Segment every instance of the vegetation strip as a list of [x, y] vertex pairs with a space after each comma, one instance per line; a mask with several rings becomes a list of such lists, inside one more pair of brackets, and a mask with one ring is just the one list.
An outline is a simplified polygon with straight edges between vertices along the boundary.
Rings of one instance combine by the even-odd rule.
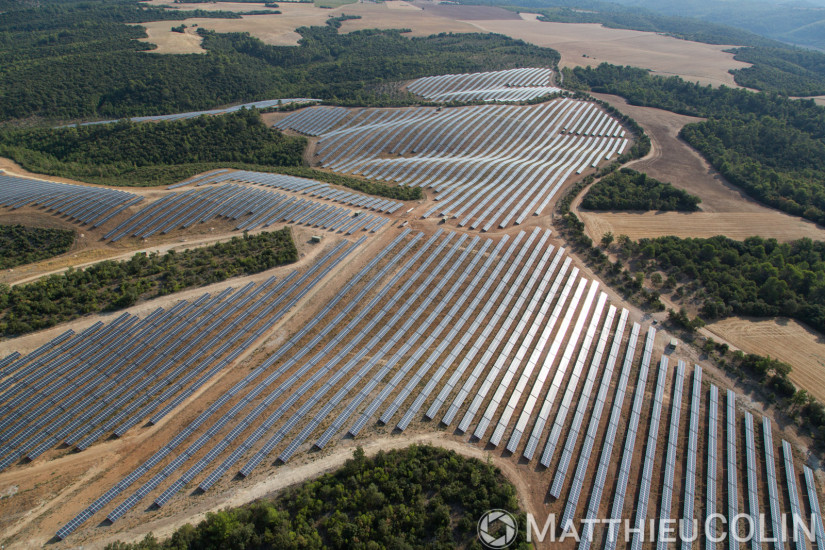
[[233, 277], [256, 273], [297, 260], [297, 251], [289, 227], [277, 231], [261, 233], [253, 236], [233, 237], [230, 241], [183, 252], [170, 251], [163, 255], [139, 253], [126, 262], [106, 261], [95, 264], [83, 270], [72, 270], [47, 277], [32, 283], [10, 287], [0, 284], [0, 336], [13, 336], [43, 329], [91, 313], [128, 307], [138, 301], [220, 281]]

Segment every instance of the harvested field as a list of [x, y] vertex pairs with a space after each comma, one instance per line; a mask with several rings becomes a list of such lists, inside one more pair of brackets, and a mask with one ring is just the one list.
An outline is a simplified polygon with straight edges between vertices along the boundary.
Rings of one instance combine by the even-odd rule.
[[791, 364], [793, 368], [790, 377], [799, 387], [803, 388], [821, 402], [825, 402], [825, 337], [806, 326], [794, 320], [785, 318], [771, 319], [745, 318], [733, 317], [708, 324], [705, 328], [718, 340], [728, 342], [731, 346], [748, 352], [772, 357]]
[[[750, 66], [733, 59], [733, 55], [723, 51], [730, 46], [705, 44], [681, 40], [654, 33], [610, 28], [595, 24], [574, 24], [539, 22], [533, 14], [520, 14], [493, 7], [446, 5], [423, 1], [410, 4], [395, 1], [382, 3], [355, 3], [332, 9], [321, 9], [312, 4], [284, 3], [279, 5], [280, 15], [245, 16], [238, 20], [187, 18], [183, 23], [221, 32], [248, 32], [271, 45], [295, 45], [300, 37], [294, 30], [302, 25], [321, 25], [330, 16], [345, 14], [360, 15], [362, 19], [343, 21], [341, 32], [375, 28], [410, 28], [410, 36], [427, 36], [444, 32], [489, 32], [500, 33], [538, 45], [555, 49], [562, 54], [561, 66], [589, 66], [605, 62], [643, 67], [664, 75], [678, 75], [688, 80], [715, 85], [737, 86], [728, 70]], [[194, 53], [197, 47], [190, 33], [172, 33], [171, 28], [180, 22], [161, 21], [142, 24], [150, 35], [145, 41], [159, 44], [155, 53]], [[240, 4], [245, 10], [232, 3], [200, 4], [173, 4], [166, 0], [153, 0], [150, 4], [171, 6], [177, 9], [225, 9], [229, 11], [245, 11], [259, 9], [257, 5]]]
[[705, 44], [681, 40], [654, 33], [620, 29], [607, 28], [597, 24], [576, 24], [543, 22], [535, 20], [535, 15], [525, 14], [523, 20], [497, 20], [467, 21], [480, 30], [508, 35], [541, 46], [553, 48], [561, 53], [561, 66], [595, 66], [603, 62], [621, 65], [630, 65], [650, 69], [656, 73], [668, 76], [677, 75], [689, 80], [716, 86], [723, 84], [732, 87], [737, 87], [729, 70], [748, 67], [750, 65], [734, 60], [732, 54], [723, 52], [731, 46]]
[[[754, 235], [786, 241], [807, 237], [817, 240], [825, 240], [825, 229], [805, 220], [769, 208], [748, 197], [744, 192], [727, 182], [692, 148], [678, 137], [679, 131], [685, 124], [701, 120], [654, 108], [631, 106], [622, 98], [605, 94], [593, 94], [597, 98], [607, 102], [637, 121], [651, 138], [652, 150], [645, 158], [631, 162], [627, 166], [673, 185], [701, 198], [700, 211], [692, 213], [624, 212], [597, 213], [578, 210], [590, 237], [598, 241], [607, 230], [637, 238], [673, 235], [685, 237], [707, 237], [721, 234], [734, 239], [742, 239]], [[573, 206], [577, 208], [586, 191], [579, 195]]]
[[197, 28], [190, 26], [182, 33], [170, 31], [170, 26], [161, 24], [166, 22], [154, 22], [141, 25], [146, 28], [147, 38], [140, 40], [156, 45], [156, 48], [147, 52], [155, 54], [202, 54], [207, 52], [201, 46], [203, 38], [196, 33]]
[[[579, 210], [578, 214], [586, 226], [586, 233], [595, 241], [600, 240], [603, 234], [610, 231], [616, 235], [625, 234], [632, 239], [649, 238], [670, 235], [686, 238], [705, 238], [721, 235], [737, 240], [743, 240], [748, 237], [756, 235], [766, 238], [775, 238], [780, 241], [784, 242], [806, 237], [819, 240], [823, 240], [823, 230], [812, 223], [801, 219], [773, 220], [773, 216], [759, 213], [745, 212], [696, 212], [692, 213], [662, 212], [591, 212]], [[782, 222], [778, 224], [771, 223], [775, 221]]]
[[421, 1], [414, 4], [418, 8], [423, 10], [428, 13], [449, 19], [461, 21], [502, 20], [523, 20], [517, 12], [516, 12], [493, 6], [479, 6], [435, 3], [433, 2]]
[[[282, 3], [278, 9], [282, 14], [246, 16], [239, 19], [190, 18], [182, 22], [190, 27], [195, 25], [218, 32], [248, 32], [268, 44], [285, 46], [296, 45], [301, 36], [294, 31], [299, 27], [323, 25], [328, 17], [345, 14], [360, 15], [363, 19], [345, 21], [340, 31], [347, 32], [369, 28], [411, 28], [410, 36], [427, 36], [444, 32], [478, 32], [472, 25], [444, 18], [412, 7], [395, 6], [391, 9], [383, 4], [365, 3], [350, 4], [334, 9], [323, 9], [307, 3]], [[142, 40], [160, 46], [152, 53], [193, 53], [202, 52], [199, 39], [192, 28], [188, 28], [186, 33], [175, 33], [170, 30], [181, 22], [157, 21], [140, 24], [147, 29], [148, 38]], [[177, 9], [182, 4], [174, 4]], [[198, 39], [196, 46], [194, 39]]]

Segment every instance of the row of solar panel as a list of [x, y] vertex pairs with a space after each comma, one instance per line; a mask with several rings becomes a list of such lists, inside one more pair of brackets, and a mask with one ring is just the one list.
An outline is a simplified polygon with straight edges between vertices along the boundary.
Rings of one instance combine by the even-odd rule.
[[[589, 103], [566, 99], [534, 107], [487, 106], [439, 111], [425, 110], [366, 112], [349, 120], [343, 128], [324, 135], [319, 143], [318, 154], [324, 166], [337, 171], [359, 173], [367, 177], [399, 182], [405, 185], [430, 187], [439, 193], [438, 202], [423, 215], [428, 217], [437, 213], [458, 219], [458, 225], [487, 231], [496, 225], [505, 227], [514, 222], [521, 223], [531, 214], [541, 213], [566, 179], [574, 172], [579, 173], [623, 151], [627, 144], [627, 138], [607, 136], [623, 133], [620, 123]], [[568, 128], [583, 135], [559, 133]], [[605, 134], [601, 137], [588, 137], [584, 133]]]
[[552, 69], [540, 68], [521, 68], [499, 71], [464, 74], [452, 74], [421, 78], [413, 81], [407, 86], [407, 90], [411, 92], [426, 98], [440, 101], [463, 100], [466, 93], [497, 90], [501, 95], [491, 95], [488, 99], [506, 100], [506, 93], [514, 88], [533, 87], [544, 88], [548, 85], [553, 73]]
[[[134, 117], [127, 119], [133, 122], [145, 122], [170, 121], [187, 119], [205, 115], [219, 115], [238, 111], [244, 109], [270, 109], [276, 107], [293, 104], [314, 103], [320, 101], [316, 99], [300, 98], [291, 98], [287, 99], [280, 99], [266, 100], [242, 104], [226, 108], [161, 115], [154, 115]], [[116, 119], [82, 123], [81, 126], [107, 124], [118, 122]]]
[[297, 131], [306, 135], [315, 136], [325, 133], [346, 117], [350, 110], [339, 107], [314, 107], [316, 108], [305, 109], [289, 115], [272, 126], [280, 130], [289, 129]]
[[[168, 443], [134, 471], [118, 483], [58, 531], [57, 536], [62, 539], [66, 537], [98, 511], [148, 472], [170, 454], [201, 426], [242, 390], [260, 376], [291, 347], [286, 345], [281, 348], [281, 352], [272, 357], [251, 372], [220, 397]], [[363, 243], [363, 238], [355, 243], [341, 242], [327, 253], [302, 274], [286, 292], [291, 298], [276, 309], [263, 312], [269, 323], [278, 320], [302, 298], [337, 265]], [[183, 454], [178, 457], [118, 508], [111, 513], [115, 519], [141, 499], [141, 494], [145, 494], [173, 472], [210, 439], [201, 435]], [[264, 390], [272, 380], [272, 375], [256, 386], [258, 394]], [[218, 428], [206, 431], [210, 436], [217, 432]], [[225, 424], [233, 416], [229, 415], [223, 423]]]
[[198, 186], [208, 183], [218, 183], [229, 180], [252, 183], [325, 199], [361, 208], [374, 210], [378, 212], [393, 213], [403, 206], [402, 202], [392, 200], [379, 197], [374, 197], [336, 188], [316, 180], [286, 175], [248, 171], [236, 171], [199, 182]]
[[113, 242], [129, 236], [145, 239], [157, 233], [164, 234], [178, 228], [186, 228], [215, 219], [226, 219], [237, 221], [236, 230], [250, 230], [260, 227], [267, 227], [275, 223], [284, 222], [310, 226], [350, 235], [361, 229], [375, 231], [388, 219], [368, 214], [353, 215], [351, 210], [307, 199], [300, 199], [290, 195], [233, 184], [228, 184], [201, 190], [192, 190], [167, 196], [138, 212], [103, 236]]
[[176, 184], [171, 185], [166, 188], [168, 190], [176, 189], [182, 187], [192, 184], [211, 180], [220, 175], [229, 171], [227, 168], [199, 175], [195, 177], [188, 179]]
[[15, 209], [30, 205], [34, 205], [77, 222], [96, 228], [127, 208], [141, 201], [142, 197], [123, 191], [97, 187], [58, 183], [49, 181], [0, 175], [0, 206]]

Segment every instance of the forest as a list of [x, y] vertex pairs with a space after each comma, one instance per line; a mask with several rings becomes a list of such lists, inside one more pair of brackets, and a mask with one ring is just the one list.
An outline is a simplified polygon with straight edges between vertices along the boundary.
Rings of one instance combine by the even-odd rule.
[[20, 225], [0, 225], [0, 269], [6, 269], [50, 258], [67, 252], [73, 244], [75, 239], [75, 231], [34, 227], [28, 227]]
[[783, 48], [758, 47], [760, 48], [737, 48], [733, 50], [735, 54], [734, 59], [752, 64], [753, 66], [733, 71], [735, 82], [742, 86], [785, 95], [800, 96], [820, 95], [825, 93], [825, 53], [810, 50]]
[[184, 289], [222, 281], [232, 277], [257, 273], [280, 265], [296, 262], [298, 255], [289, 226], [281, 230], [233, 238], [226, 242], [181, 252], [170, 251], [163, 255], [139, 253], [126, 261], [103, 261], [83, 269], [71, 269], [63, 273], [51, 275], [31, 283], [13, 286], [0, 285], [0, 335], [9, 337], [39, 330], [92, 313], [129, 307], [139, 300], [170, 294]]
[[789, 213], [825, 225], [825, 110], [809, 100], [793, 100], [776, 95], [724, 87], [716, 88], [686, 82], [680, 78], [652, 76], [646, 70], [603, 64], [595, 68], [565, 70], [565, 83], [569, 86], [622, 96], [635, 105], [655, 107], [693, 116], [708, 117], [707, 121], [686, 125], [680, 136], [700, 152], [724, 177], [759, 201]]
[[624, 210], [648, 210], [689, 212], [699, 210], [698, 205], [702, 200], [668, 183], [662, 182], [646, 175], [628, 168], [623, 168], [597, 181], [589, 190], [582, 200], [581, 207], [590, 210], [601, 211]]
[[[239, 166], [301, 166], [307, 141], [304, 137], [290, 137], [266, 126], [256, 110], [241, 110], [218, 116], [203, 116], [192, 119], [149, 123], [122, 121], [116, 123], [58, 128], [42, 128], [28, 129], [0, 128], [0, 156], [10, 157], [30, 171], [108, 185], [159, 185], [180, 181], [187, 165], [234, 163]], [[194, 169], [193, 174], [203, 170]]]
[[[559, 53], [495, 34], [441, 35], [410, 39], [398, 31], [363, 31], [339, 35], [335, 17], [325, 26], [300, 28], [300, 46], [269, 46], [245, 33], [219, 34], [199, 29], [207, 55], [146, 55], [153, 46], [136, 39], [146, 36], [143, 28], [126, 24], [203, 15], [142, 7], [136, 0], [61, 0], [51, 5], [5, 2], [6, 11], [0, 21], [0, 121], [68, 121], [82, 119], [106, 119], [201, 110], [234, 103], [276, 98], [311, 97], [352, 105], [382, 105], [412, 103], [415, 98], [386, 90], [385, 83], [437, 74], [493, 70], [525, 66], [556, 66]], [[233, 17], [228, 12], [220, 12], [221, 17]]]
[[[741, 242], [719, 236], [707, 239], [667, 236], [651, 239], [642, 239], [635, 243], [626, 239], [622, 244], [623, 253], [630, 258], [653, 262], [656, 267], [664, 271], [666, 277], [673, 277], [666, 285], [673, 288], [680, 279], [689, 284], [677, 288], [677, 294], [684, 296], [693, 291], [693, 297], [701, 302], [700, 314], [706, 321], [733, 315], [744, 315], [762, 317], [789, 316], [807, 324], [816, 330], [825, 333], [825, 243], [805, 238], [787, 243], [780, 243], [773, 239], [750, 237]], [[695, 281], [700, 285], [689, 285]]]
[[490, 509], [502, 509], [514, 513], [519, 524], [517, 539], [507, 548], [524, 550], [532, 546], [526, 542], [526, 515], [519, 511], [515, 487], [492, 465], [473, 458], [465, 458], [452, 451], [428, 445], [414, 445], [402, 450], [380, 451], [372, 458], [367, 458], [360, 447], [355, 450], [352, 458], [336, 471], [287, 489], [271, 499], [262, 499], [247, 505], [210, 514], [196, 526], [187, 525], [179, 529], [167, 540], [159, 541], [150, 535], [140, 542], [130, 544], [118, 542], [106, 546], [107, 550], [153, 550], [218, 549], [236, 550], [301, 548], [310, 549], [328, 548], [345, 550], [372, 549], [454, 548], [483, 549], [476, 535], [476, 524], [483, 514]]

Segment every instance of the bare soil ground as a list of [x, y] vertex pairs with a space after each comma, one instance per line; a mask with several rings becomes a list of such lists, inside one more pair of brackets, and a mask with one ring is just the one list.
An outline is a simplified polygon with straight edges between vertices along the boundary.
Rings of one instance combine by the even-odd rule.
[[806, 326], [794, 320], [785, 318], [767, 319], [733, 317], [709, 324], [705, 328], [717, 340], [725, 341], [735, 348], [785, 361], [793, 366], [790, 378], [820, 401], [825, 403], [825, 337]]
[[[633, 239], [666, 235], [688, 237], [705, 237], [724, 235], [734, 239], [743, 239], [748, 236], [759, 235], [785, 241], [806, 237], [825, 241], [825, 229], [803, 219], [785, 214], [756, 202], [738, 188], [730, 184], [691, 147], [677, 136], [683, 125], [702, 120], [657, 109], [630, 105], [622, 98], [605, 94], [593, 94], [599, 99], [606, 101], [638, 122], [651, 138], [652, 150], [645, 158], [631, 162], [627, 166], [669, 183], [701, 198], [700, 213], [621, 212], [601, 213], [577, 210], [586, 225], [587, 234], [596, 241], [606, 232], [611, 231], [615, 234], [626, 234]], [[577, 208], [586, 191], [580, 194], [573, 206]]]

